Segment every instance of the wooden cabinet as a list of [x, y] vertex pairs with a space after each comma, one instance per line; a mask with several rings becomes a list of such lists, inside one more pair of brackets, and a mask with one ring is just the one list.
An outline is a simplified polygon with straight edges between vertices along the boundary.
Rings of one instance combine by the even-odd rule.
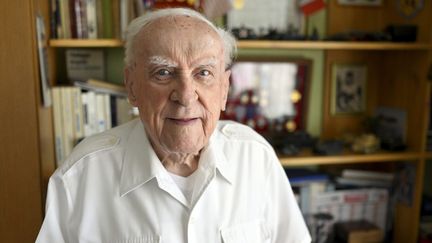
[[2, 242], [34, 242], [43, 218], [41, 187], [41, 159], [42, 155], [41, 146], [41, 138], [46, 136], [39, 133], [39, 114], [44, 112], [40, 105], [37, 53], [35, 38], [35, 7], [31, 1], [0, 1], [0, 28], [2, 35], [0, 44], [0, 152], [0, 237]]

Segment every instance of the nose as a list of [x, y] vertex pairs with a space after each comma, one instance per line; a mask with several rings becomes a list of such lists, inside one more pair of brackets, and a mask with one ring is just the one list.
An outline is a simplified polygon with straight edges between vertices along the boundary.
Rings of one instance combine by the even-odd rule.
[[173, 91], [172, 92], [170, 96], [171, 100], [176, 102], [183, 106], [188, 106], [198, 99], [198, 95], [197, 93], [196, 86], [193, 80], [184, 77], [177, 80], [177, 81]]

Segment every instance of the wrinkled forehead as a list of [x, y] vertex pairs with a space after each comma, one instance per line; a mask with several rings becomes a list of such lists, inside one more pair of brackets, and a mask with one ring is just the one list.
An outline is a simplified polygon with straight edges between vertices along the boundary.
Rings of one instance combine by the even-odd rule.
[[206, 23], [198, 19], [187, 16], [167, 16], [155, 20], [148, 24], [139, 32], [134, 41], [134, 49], [138, 55], [153, 56], [151, 55], [168, 56], [175, 55], [193, 57], [199, 55], [208, 55], [223, 60], [223, 45], [220, 37], [213, 28]]

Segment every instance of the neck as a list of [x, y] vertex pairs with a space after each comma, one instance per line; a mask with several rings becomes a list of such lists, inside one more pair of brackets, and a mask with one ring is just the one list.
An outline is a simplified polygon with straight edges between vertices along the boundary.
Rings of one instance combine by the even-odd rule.
[[192, 154], [170, 153], [161, 160], [163, 165], [167, 170], [168, 171], [174, 174], [186, 177], [192, 174], [198, 167], [199, 155]]

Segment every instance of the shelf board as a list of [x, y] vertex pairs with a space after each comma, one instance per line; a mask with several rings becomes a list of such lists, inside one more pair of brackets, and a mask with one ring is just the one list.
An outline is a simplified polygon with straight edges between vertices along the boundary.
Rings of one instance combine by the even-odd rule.
[[360, 154], [346, 151], [340, 155], [320, 156], [315, 155], [309, 150], [307, 150], [298, 155], [294, 156], [279, 156], [280, 161], [283, 166], [296, 166], [313, 165], [336, 164], [368, 163], [371, 162], [383, 162], [404, 161], [421, 159], [423, 155], [419, 152], [410, 151], [398, 152], [386, 152], [382, 151], [370, 154]]
[[123, 45], [123, 41], [116, 39], [51, 39], [49, 42], [49, 46], [54, 47], [63, 48], [76, 47], [80, 48], [93, 47], [122, 47]]
[[254, 40], [243, 40], [237, 42], [239, 49], [295, 49], [330, 50], [428, 50], [432, 49], [432, 44], [424, 43], [406, 43], [384, 42], [365, 42], [321, 41], [276, 41]]
[[428, 160], [432, 160], [432, 152], [431, 151], [427, 151], [425, 154], [425, 159]]
[[[241, 49], [296, 49], [319, 50], [432, 50], [432, 44], [424, 43], [406, 43], [384, 42], [354, 42], [320, 41], [278, 41], [256, 40], [242, 40], [237, 42], [238, 48]], [[122, 47], [124, 43], [122, 40], [116, 39], [51, 39], [49, 42], [49, 46], [62, 48], [75, 47], [83, 48], [88, 47]]]

